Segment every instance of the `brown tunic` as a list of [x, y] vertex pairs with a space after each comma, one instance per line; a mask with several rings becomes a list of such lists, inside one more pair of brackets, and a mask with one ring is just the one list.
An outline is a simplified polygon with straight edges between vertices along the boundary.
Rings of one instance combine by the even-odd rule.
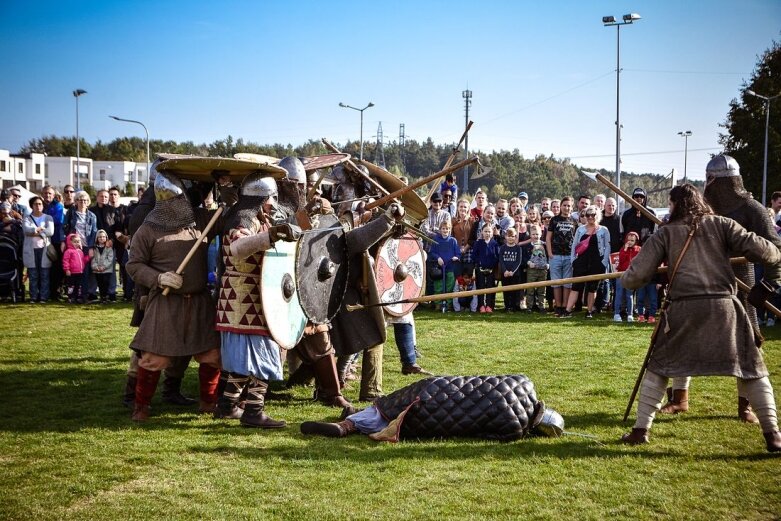
[[[151, 288], [145, 310], [144, 317], [134, 338], [130, 345], [131, 349], [167, 356], [186, 356], [220, 348], [220, 338], [214, 327], [215, 307], [207, 288], [207, 245], [203, 244], [189, 262], [182, 275], [184, 283], [180, 289], [173, 289], [164, 297], [157, 283], [160, 273], [176, 270], [196, 240], [200, 240], [202, 236], [198, 229], [184, 229], [174, 232], [165, 232], [143, 224], [133, 236], [126, 270], [136, 283]], [[200, 216], [199, 225], [205, 216]]]
[[[648, 365], [649, 370], [664, 377], [721, 375], [749, 379], [761, 378], [768, 375], [760, 350], [756, 347], [754, 333], [744, 308], [736, 294], [737, 288], [729, 261], [729, 251], [755, 262], [770, 264], [781, 262], [781, 253], [772, 243], [747, 231], [730, 218], [708, 216], [703, 218], [691, 244], [682, 261], [670, 290], [671, 302], [667, 310], [666, 323], [661, 323], [654, 350]], [[685, 243], [689, 230], [687, 224], [675, 222], [662, 227], [646, 241], [621, 280], [622, 285], [629, 289], [639, 288], [651, 281], [657, 267], [663, 262], [673, 267]]]

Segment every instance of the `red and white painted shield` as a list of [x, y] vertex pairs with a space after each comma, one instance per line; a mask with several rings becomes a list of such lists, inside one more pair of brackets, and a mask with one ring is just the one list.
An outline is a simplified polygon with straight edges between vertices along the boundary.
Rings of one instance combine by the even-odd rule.
[[[375, 277], [380, 303], [393, 302], [418, 297], [423, 293], [425, 277], [425, 265], [423, 251], [419, 240], [409, 232], [399, 237], [390, 237], [383, 242], [377, 253], [375, 267]], [[410, 312], [416, 307], [417, 303], [407, 303], [384, 306], [385, 311], [392, 316], [402, 316]]]

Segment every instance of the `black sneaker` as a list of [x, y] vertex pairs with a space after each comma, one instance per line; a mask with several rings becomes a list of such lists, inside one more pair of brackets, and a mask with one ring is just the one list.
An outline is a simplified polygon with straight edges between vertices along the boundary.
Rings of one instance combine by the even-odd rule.
[[593, 318], [593, 313], [589, 311], [589, 312], [586, 313], [585, 317], [586, 319], [590, 319]]
[[567, 311], [566, 309], [559, 314], [559, 318], [572, 318], [573, 316], [573, 312], [571, 311]]

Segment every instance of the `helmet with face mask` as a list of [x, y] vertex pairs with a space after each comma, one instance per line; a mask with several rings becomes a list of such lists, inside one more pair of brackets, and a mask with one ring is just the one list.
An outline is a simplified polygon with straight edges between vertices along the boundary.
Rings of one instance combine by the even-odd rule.
[[155, 206], [143, 221], [151, 226], [164, 231], [172, 231], [195, 226], [195, 217], [192, 206], [186, 194], [185, 188], [181, 180], [175, 175], [168, 173], [158, 172], [154, 180]]

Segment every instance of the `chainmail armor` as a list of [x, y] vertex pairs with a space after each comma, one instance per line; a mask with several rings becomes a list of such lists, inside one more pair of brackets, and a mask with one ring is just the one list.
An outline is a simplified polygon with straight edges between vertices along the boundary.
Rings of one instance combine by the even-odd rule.
[[250, 230], [257, 230], [258, 222], [258, 214], [262, 209], [265, 202], [267, 201], [268, 197], [241, 195], [239, 200], [227, 213], [225, 219], [224, 232], [240, 227]]
[[189, 200], [186, 195], [180, 195], [171, 199], [165, 200], [157, 200], [154, 207], [144, 220], [144, 223], [154, 228], [167, 232], [196, 226], [194, 212]]
[[751, 194], [745, 190], [741, 176], [715, 178], [705, 189], [704, 196], [707, 202], [712, 208], [717, 215], [726, 216], [746, 204], [746, 201], [752, 199]]

